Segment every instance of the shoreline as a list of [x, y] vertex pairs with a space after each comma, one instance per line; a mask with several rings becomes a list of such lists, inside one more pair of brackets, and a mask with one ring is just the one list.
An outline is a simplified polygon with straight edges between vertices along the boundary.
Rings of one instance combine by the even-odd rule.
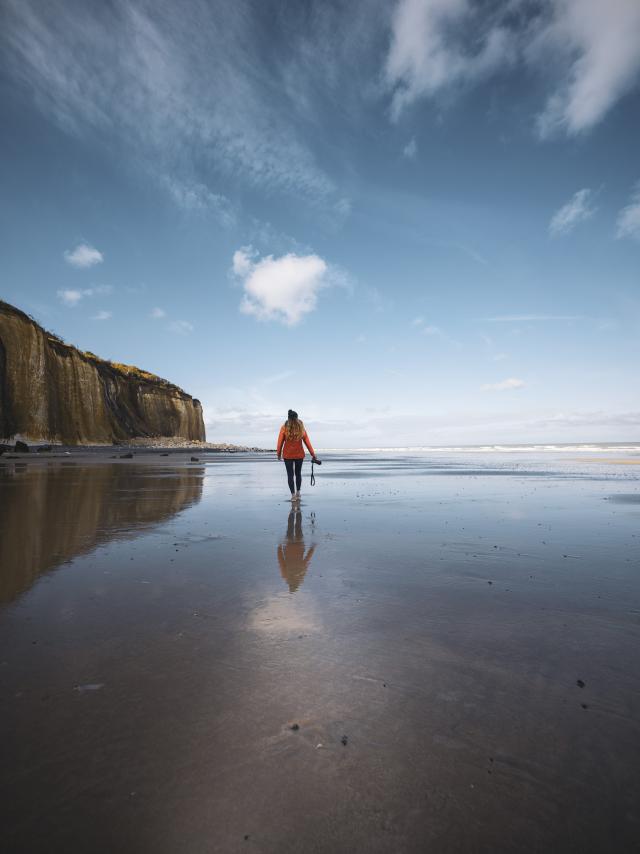
[[131, 459], [138, 456], [147, 457], [154, 455], [170, 456], [176, 454], [200, 453], [208, 455], [215, 454], [231, 455], [245, 453], [266, 454], [276, 452], [269, 449], [223, 443], [215, 443], [180, 440], [148, 440], [144, 439], [109, 445], [71, 445], [40, 443], [22, 443], [27, 449], [16, 450], [16, 443], [12, 442], [13, 447], [0, 442], [0, 465], [4, 460], [41, 461], [56, 459]]

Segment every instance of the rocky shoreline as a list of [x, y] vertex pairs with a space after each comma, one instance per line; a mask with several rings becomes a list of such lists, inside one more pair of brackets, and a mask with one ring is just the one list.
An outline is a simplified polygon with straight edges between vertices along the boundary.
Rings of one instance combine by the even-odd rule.
[[215, 443], [203, 441], [187, 440], [175, 437], [157, 437], [153, 438], [136, 438], [119, 443], [118, 447], [137, 448], [146, 448], [158, 450], [176, 449], [209, 451], [235, 453], [240, 452], [269, 452], [271, 449], [225, 443]]
[[165, 456], [171, 453], [190, 452], [231, 454], [240, 453], [273, 453], [274, 449], [219, 443], [192, 441], [169, 437], [160, 437], [155, 439], [148, 438], [131, 440], [111, 445], [60, 445], [29, 443], [19, 440], [12, 444], [0, 443], [0, 458], [9, 459], [22, 458], [27, 456], [44, 455], [48, 457], [83, 455], [99, 456], [121, 452], [128, 452], [126, 458], [132, 458], [137, 454], [143, 455], [163, 451]]

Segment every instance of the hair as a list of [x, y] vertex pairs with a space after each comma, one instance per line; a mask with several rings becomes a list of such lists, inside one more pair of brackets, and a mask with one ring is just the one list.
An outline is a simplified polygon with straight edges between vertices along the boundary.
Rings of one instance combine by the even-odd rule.
[[305, 428], [303, 422], [298, 417], [298, 413], [290, 409], [288, 412], [288, 417], [285, 423], [285, 434], [287, 439], [296, 441], [302, 438], [305, 432]]

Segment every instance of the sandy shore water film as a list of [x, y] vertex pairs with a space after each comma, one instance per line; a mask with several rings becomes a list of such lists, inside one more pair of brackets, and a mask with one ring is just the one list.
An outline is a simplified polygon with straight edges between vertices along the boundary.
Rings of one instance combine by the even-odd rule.
[[284, 467], [268, 455], [237, 455], [137, 452], [132, 460], [111, 459], [109, 451], [0, 460], [0, 699], [2, 746], [3, 849], [9, 852], [398, 852], [630, 852], [640, 838], [640, 455], [639, 449], [327, 452], [312, 489], [306, 461], [300, 508], [288, 502]]

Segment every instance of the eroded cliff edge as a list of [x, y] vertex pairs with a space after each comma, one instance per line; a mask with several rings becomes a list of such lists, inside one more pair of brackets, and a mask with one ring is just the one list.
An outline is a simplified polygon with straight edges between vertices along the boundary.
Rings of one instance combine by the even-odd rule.
[[0, 439], [10, 439], [19, 436], [29, 441], [45, 441], [69, 444], [108, 444], [138, 437], [174, 437], [204, 442], [205, 434], [201, 403], [178, 387], [154, 375], [133, 367], [107, 362], [90, 353], [84, 353], [45, 330], [19, 309], [0, 301]]

